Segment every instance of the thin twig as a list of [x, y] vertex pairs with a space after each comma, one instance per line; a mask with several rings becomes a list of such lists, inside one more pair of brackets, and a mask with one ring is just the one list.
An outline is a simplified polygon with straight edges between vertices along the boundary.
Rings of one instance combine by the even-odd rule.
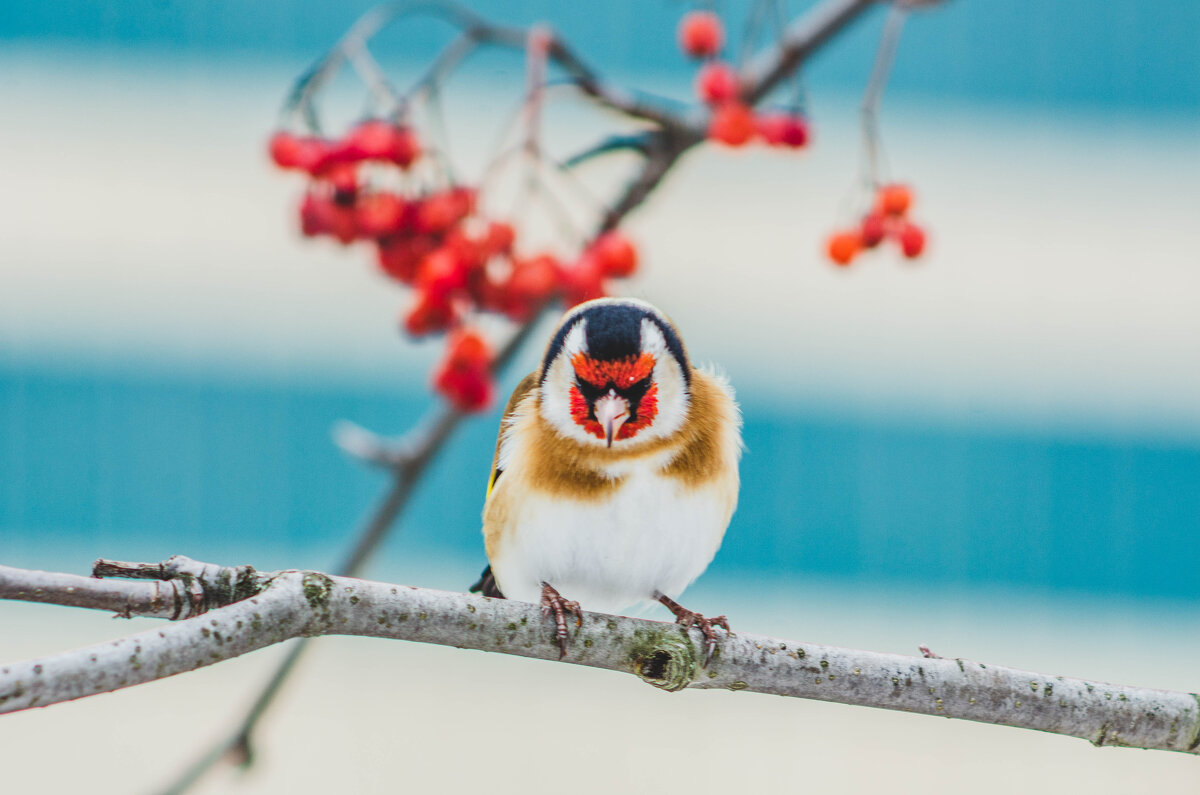
[[796, 70], [811, 54], [880, 0], [826, 0], [790, 25], [779, 43], [754, 59], [741, 76], [742, 94], [751, 104], [756, 104]]
[[870, 186], [875, 189], [880, 183], [879, 153], [880, 139], [878, 124], [879, 107], [894, 61], [903, 27], [909, 11], [902, 5], [895, 5], [889, 13], [860, 108], [862, 140], [868, 170], [867, 177]]
[[[312, 131], [319, 132], [319, 124], [311, 107], [317, 92], [349, 61], [354, 60], [371, 39], [390, 24], [409, 16], [428, 16], [439, 18], [460, 29], [462, 42], [454, 42], [435, 63], [436, 71], [430, 71], [419, 85], [425, 92], [435, 86], [437, 77], [446, 75], [479, 45], [488, 44], [519, 50], [526, 47], [528, 31], [522, 28], [494, 25], [462, 6], [447, 2], [400, 2], [381, 5], [364, 14], [329, 52], [315, 63], [297, 82], [284, 106], [284, 117], [300, 114]], [[549, 59], [567, 73], [581, 92], [602, 104], [623, 114], [665, 126], [676, 123], [676, 117], [653, 100], [625, 93], [607, 83], [555, 33], [546, 29], [549, 39], [547, 53]]]

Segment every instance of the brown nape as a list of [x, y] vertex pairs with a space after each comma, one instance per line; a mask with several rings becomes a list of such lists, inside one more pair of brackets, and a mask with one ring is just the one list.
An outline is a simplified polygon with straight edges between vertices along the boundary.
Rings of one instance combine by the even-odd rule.
[[722, 449], [721, 427], [736, 420], [731, 414], [730, 399], [720, 387], [705, 373], [693, 370], [691, 382], [691, 402], [687, 420], [680, 432], [682, 449], [663, 472], [680, 480], [690, 487], [695, 487], [719, 476], [726, 465]]
[[719, 476], [725, 463], [722, 453], [720, 429], [725, 422], [734, 422], [728, 397], [706, 374], [693, 370], [688, 416], [680, 430], [669, 437], [605, 448], [583, 444], [558, 434], [532, 405], [532, 423], [526, 432], [535, 435], [529, 446], [528, 474], [530, 486], [548, 493], [582, 499], [600, 500], [622, 486], [623, 479], [610, 479], [597, 468], [617, 460], [626, 461], [661, 452], [666, 449], [680, 448], [680, 452], [663, 472], [694, 488]]

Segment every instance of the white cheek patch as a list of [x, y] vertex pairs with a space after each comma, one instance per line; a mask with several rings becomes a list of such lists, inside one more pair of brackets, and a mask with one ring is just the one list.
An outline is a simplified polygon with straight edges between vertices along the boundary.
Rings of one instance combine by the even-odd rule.
[[668, 349], [665, 339], [657, 324], [649, 319], [643, 319], [641, 330], [641, 346], [644, 351], [654, 356], [656, 362], [652, 377], [657, 387], [658, 410], [656, 418], [649, 426], [638, 433], [636, 439], [644, 439], [664, 437], [674, 433], [683, 425], [689, 406], [686, 380], [678, 362]]
[[645, 317], [641, 324], [641, 344], [642, 350], [652, 355], [658, 360], [669, 354], [664, 336], [656, 323]]
[[564, 339], [562, 352], [569, 361], [572, 358], [578, 353], [587, 352], [586, 329], [587, 320], [581, 320], [573, 326]]
[[570, 391], [575, 385], [575, 373], [571, 360], [577, 353], [587, 353], [585, 329], [586, 320], [581, 320], [574, 325], [564, 339], [562, 348], [551, 363], [545, 374], [540, 393], [542, 414], [547, 421], [562, 434], [577, 441], [604, 444], [604, 442], [587, 433], [575, 422], [570, 409]]

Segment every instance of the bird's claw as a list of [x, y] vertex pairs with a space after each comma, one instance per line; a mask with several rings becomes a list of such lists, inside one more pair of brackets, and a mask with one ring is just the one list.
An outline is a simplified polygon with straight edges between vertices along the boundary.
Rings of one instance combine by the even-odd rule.
[[707, 618], [702, 615], [688, 610], [687, 615], [678, 617], [676, 621], [688, 629], [696, 626], [705, 636], [705, 648], [704, 667], [708, 667], [717, 643], [716, 627], [722, 627], [728, 635], [730, 631], [727, 619], [724, 615], [713, 618]]
[[685, 630], [689, 630], [694, 626], [704, 634], [706, 651], [703, 666], [707, 667], [715, 650], [717, 639], [715, 628], [720, 627], [724, 629], [727, 634], [732, 634], [726, 616], [722, 615], [714, 618], [708, 618], [694, 611], [686, 609], [673, 600], [660, 593], [656, 597], [663, 604], [675, 615], [677, 623], [681, 625]]
[[555, 635], [560, 647], [560, 661], [567, 655], [568, 634], [566, 614], [574, 614], [577, 628], [581, 627], [583, 614], [578, 602], [566, 599], [552, 586], [542, 582], [541, 611], [544, 618], [553, 616], [555, 624]]

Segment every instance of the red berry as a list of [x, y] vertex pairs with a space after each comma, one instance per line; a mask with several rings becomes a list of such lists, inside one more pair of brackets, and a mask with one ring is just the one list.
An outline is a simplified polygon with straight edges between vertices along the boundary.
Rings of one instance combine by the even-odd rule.
[[466, 264], [449, 248], [441, 247], [424, 257], [419, 264], [416, 283], [422, 290], [431, 295], [439, 297], [446, 297], [466, 287], [467, 269]]
[[610, 231], [599, 236], [591, 245], [590, 250], [597, 260], [602, 274], [607, 277], [624, 278], [631, 276], [637, 269], [637, 251], [633, 244], [621, 233], [614, 231]]
[[719, 106], [713, 111], [708, 130], [708, 138], [735, 147], [743, 145], [751, 140], [756, 133], [754, 116], [752, 110], [744, 104], [737, 102], [729, 102]]
[[880, 212], [887, 215], [900, 216], [904, 215], [910, 207], [912, 202], [912, 195], [910, 190], [907, 186], [900, 184], [894, 184], [881, 187], [878, 192], [876, 208]]
[[301, 230], [303, 235], [310, 237], [326, 233], [329, 228], [328, 220], [326, 216], [325, 199], [310, 192], [305, 194], [300, 207]]
[[472, 212], [474, 200], [474, 191], [464, 188], [455, 188], [443, 192], [431, 194], [419, 204], [416, 219], [416, 229], [420, 232], [430, 234], [444, 233]]
[[406, 329], [412, 336], [419, 336], [444, 330], [452, 326], [457, 319], [456, 312], [451, 302], [446, 298], [434, 295], [428, 292], [422, 291], [418, 295], [418, 300], [405, 318], [404, 323]]
[[504, 286], [494, 282], [486, 268], [481, 268], [470, 271], [467, 278], [467, 292], [474, 305], [480, 309], [492, 311], [505, 312], [504, 299]]
[[542, 254], [527, 260], [514, 261], [512, 274], [501, 290], [500, 304], [505, 314], [517, 321], [528, 320], [538, 308], [556, 292], [560, 281], [561, 267], [558, 261], [550, 255]]
[[481, 368], [456, 367], [449, 364], [443, 364], [434, 375], [434, 388], [458, 410], [464, 412], [475, 412], [485, 410], [492, 402], [494, 391], [494, 382], [489, 370]]
[[402, 167], [408, 167], [419, 155], [419, 147], [415, 136], [409, 128], [397, 125], [387, 121], [377, 119], [363, 122], [349, 132], [338, 144], [336, 158], [346, 161], [377, 160], [392, 162]]
[[332, 185], [336, 193], [342, 198], [343, 203], [351, 203], [358, 190], [358, 164], [345, 162], [335, 162], [327, 160], [314, 174], [314, 178]]
[[382, 192], [361, 196], [355, 206], [358, 230], [363, 235], [369, 237], [381, 237], [397, 233], [403, 228], [405, 220], [405, 203], [398, 195]]
[[269, 142], [269, 153], [274, 163], [281, 168], [291, 169], [300, 167], [303, 144], [300, 138], [285, 131], [278, 131], [271, 138]]
[[731, 66], [719, 61], [713, 61], [704, 65], [697, 74], [695, 89], [698, 96], [706, 103], [716, 105], [735, 100], [739, 94], [739, 85], [738, 76]]
[[860, 249], [862, 242], [857, 232], [849, 231], [836, 233], [829, 238], [828, 245], [828, 254], [832, 261], [839, 265], [845, 266], [849, 264]]
[[500, 222], [494, 222], [489, 225], [484, 242], [484, 247], [489, 256], [511, 253], [515, 238], [515, 231], [511, 224]]
[[451, 334], [448, 346], [448, 362], [458, 366], [486, 368], [490, 367], [492, 356], [490, 347], [485, 339], [478, 331], [468, 328], [460, 328]]
[[922, 229], [915, 224], [905, 223], [900, 228], [897, 234], [897, 238], [901, 246], [904, 256], [911, 259], [919, 256], [923, 251], [925, 244], [925, 235]]
[[586, 251], [582, 258], [572, 265], [564, 268], [560, 271], [560, 278], [563, 289], [564, 299], [568, 307], [593, 299], [606, 296], [602, 272], [597, 258]]
[[443, 247], [449, 250], [462, 262], [464, 267], [470, 270], [482, 267], [486, 262], [489, 255], [485, 248], [485, 241], [472, 237], [464, 231], [461, 226], [456, 226], [447, 233], [443, 241]]
[[462, 411], [478, 411], [490, 404], [494, 388], [491, 372], [492, 352], [486, 340], [475, 330], [465, 328], [454, 331], [450, 336], [446, 355], [435, 373], [434, 387], [457, 408]]
[[358, 231], [354, 206], [345, 206], [324, 195], [310, 192], [305, 195], [300, 208], [301, 228], [304, 236], [332, 235], [346, 245], [357, 237]]
[[415, 134], [411, 129], [404, 127], [397, 130], [389, 160], [401, 168], [407, 168], [420, 157], [422, 151], [418, 140]]
[[419, 234], [438, 234], [442, 233], [451, 227], [457, 219], [453, 203], [446, 194], [439, 193], [431, 195], [421, 200], [417, 207], [415, 222], [415, 228]]
[[757, 128], [759, 133], [769, 145], [793, 148], [799, 148], [805, 146], [808, 141], [809, 133], [807, 123], [802, 117], [781, 113], [764, 115], [757, 119]]
[[279, 131], [272, 136], [269, 145], [270, 154], [275, 164], [281, 168], [302, 170], [311, 173], [328, 158], [330, 147], [324, 139], [313, 137], [299, 137], [285, 131]]
[[870, 213], [863, 218], [860, 229], [860, 234], [862, 245], [867, 248], [873, 248], [879, 244], [884, 238], [887, 230], [884, 217], [877, 213]]
[[437, 245], [433, 239], [424, 236], [410, 237], [391, 236], [378, 241], [378, 264], [385, 274], [404, 283], [411, 283], [415, 280], [419, 265], [426, 256], [436, 249]]
[[679, 45], [686, 54], [698, 58], [708, 57], [717, 54], [722, 48], [724, 41], [724, 33], [722, 23], [715, 13], [704, 11], [688, 12], [682, 19], [678, 31]]

